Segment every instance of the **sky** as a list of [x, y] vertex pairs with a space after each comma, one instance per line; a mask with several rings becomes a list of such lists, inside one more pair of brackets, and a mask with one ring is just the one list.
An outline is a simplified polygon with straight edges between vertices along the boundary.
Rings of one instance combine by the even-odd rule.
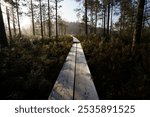
[[61, 2], [60, 5], [62, 5], [62, 6], [59, 11], [59, 13], [62, 17], [62, 19], [66, 20], [72, 22], [70, 21], [74, 22], [78, 20], [77, 16], [75, 15], [77, 14], [74, 10], [79, 7], [79, 3], [75, 2], [75, 0], [65, 0]]
[[[75, 9], [81, 7], [82, 7], [79, 3], [74, 0], [65, 0], [61, 1], [58, 5], [59, 5], [63, 6], [58, 10], [58, 15], [60, 15], [63, 20], [71, 22], [75, 22], [79, 21], [79, 18], [77, 16], [77, 12], [75, 12]], [[30, 18], [26, 16], [25, 17], [21, 17], [21, 27], [28, 28], [28, 26], [31, 26], [31, 18]], [[5, 21], [7, 21], [6, 16], [5, 19], [4, 17]], [[5, 7], [3, 11], [5, 12]], [[113, 18], [115, 20], [116, 20], [114, 16]]]
[[[76, 15], [77, 14], [74, 10], [80, 6], [78, 2], [75, 2], [75, 0], [63, 0], [65, 1], [61, 1], [58, 5], [59, 5], [63, 6], [58, 10], [58, 15], [60, 15], [63, 20], [71, 22], [75, 22], [79, 20], [78, 19]], [[31, 25], [31, 18], [25, 17], [22, 19], [23, 24], [22, 22], [22, 26], [25, 27], [28, 25]]]
[[[76, 15], [77, 14], [74, 10], [80, 6], [78, 2], [75, 2], [75, 0], [65, 0], [61, 1], [58, 5], [59, 5], [63, 6], [58, 10], [58, 15], [60, 15], [62, 19], [70, 22], [74, 22], [78, 21], [78, 19]], [[24, 16], [25, 17], [21, 17], [21, 26], [26, 27], [27, 25], [31, 25], [31, 18]], [[5, 12], [5, 7], [3, 11]], [[3, 19], [8, 20], [6, 18]]]

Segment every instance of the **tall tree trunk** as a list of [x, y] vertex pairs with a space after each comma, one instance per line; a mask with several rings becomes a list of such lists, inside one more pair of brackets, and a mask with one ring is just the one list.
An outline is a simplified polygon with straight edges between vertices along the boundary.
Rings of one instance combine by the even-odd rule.
[[97, 34], [97, 18], [98, 8], [96, 4], [95, 18], [95, 34]]
[[56, 4], [55, 2], [56, 14], [56, 40], [58, 40], [58, 21], [57, 14], [58, 10], [57, 12], [58, 8], [58, 5], [57, 0], [55, 0]]
[[43, 28], [42, 15], [42, 9], [41, 0], [39, 0], [40, 8], [40, 19], [41, 31], [41, 35], [43, 41]]
[[96, 2], [95, 5], [96, 9], [95, 10], [95, 34], [97, 34], [97, 26], [98, 18], [98, 14], [99, 10], [98, 12], [99, 2], [101, 1], [97, 0], [94, 2]]
[[51, 36], [51, 23], [50, 10], [50, 1], [48, 0], [48, 31], [49, 39]]
[[112, 4], [111, 13], [111, 26], [110, 35], [112, 35], [113, 23], [113, 6]]
[[49, 39], [51, 36], [51, 24], [50, 11], [50, 1], [48, 0], [48, 31]]
[[132, 50], [133, 50], [135, 46], [140, 44], [141, 38], [142, 23], [143, 19], [143, 14], [144, 8], [145, 0], [139, 0], [137, 12], [136, 21], [135, 27], [136, 25], [133, 37]]
[[32, 28], [33, 34], [35, 37], [35, 31], [34, 20], [34, 16], [33, 5], [33, 1], [31, 0], [31, 9], [32, 21]]
[[[46, 35], [45, 23], [43, 20], [43, 35]], [[43, 19], [44, 19], [44, 18], [43, 17]]]
[[125, 11], [123, 11], [123, 17], [122, 24], [123, 28], [122, 26], [123, 33], [125, 30]]
[[13, 17], [12, 15], [13, 19], [13, 26], [14, 34], [16, 37], [16, 27], [15, 18], [14, 11], [14, 7], [12, 5], [12, 13]]
[[10, 15], [9, 17], [9, 11], [6, 5], [6, 10], [7, 20], [8, 24], [9, 34], [10, 44], [12, 41], [12, 36], [10, 24], [10, 17], [9, 19]]
[[93, 17], [93, 7], [91, 5], [90, 13], [91, 11], [90, 15], [91, 13], [90, 17], [91, 15], [91, 24], [90, 29], [90, 33], [93, 34], [93, 26], [94, 22]]
[[1, 7], [1, 3], [0, 6], [0, 28], [1, 26], [0, 31], [0, 45], [1, 47], [5, 47], [9, 45], [8, 44], [5, 30], [3, 18]]
[[[134, 7], [135, 0], [132, 2], [131, 1], [132, 5], [132, 10], [131, 23], [131, 29], [135, 28], [134, 27], [135, 12], [134, 13], [135, 9], [135, 5]], [[132, 30], [132, 32], [133, 32], [133, 31]]]
[[104, 19], [104, 29], [103, 36], [106, 37], [106, 7], [104, 5], [104, 17], [103, 15]]
[[43, 7], [42, 15], [43, 19], [43, 34], [46, 35], [46, 28], [45, 30], [46, 24], [46, 20], [45, 22], [46, 16], [45, 11], [45, 7]]
[[19, 10], [18, 1], [16, 0], [17, 9], [16, 7], [17, 13], [18, 25], [19, 33], [19, 37], [21, 37], [21, 33], [20, 22], [19, 12], [18, 8]]
[[87, 37], [88, 33], [88, 26], [87, 21], [88, 23], [87, 18], [87, 0], [85, 0], [85, 34]]
[[109, 28], [110, 16], [110, 0], [108, 3], [108, 9], [107, 7], [108, 12], [107, 10], [108, 13], [107, 16], [108, 14], [107, 19], [107, 37], [109, 34]]

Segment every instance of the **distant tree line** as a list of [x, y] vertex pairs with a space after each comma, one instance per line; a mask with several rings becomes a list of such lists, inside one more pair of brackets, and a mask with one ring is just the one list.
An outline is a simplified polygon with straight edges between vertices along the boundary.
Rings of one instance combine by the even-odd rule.
[[[150, 5], [150, 1], [148, 0], [74, 0], [83, 4], [84, 9], [78, 9], [77, 7], [76, 12], [77, 10], [78, 14], [84, 14], [82, 19], [85, 24], [85, 35], [95, 34], [99, 33], [97, 31], [97, 27], [100, 22], [103, 29], [103, 37], [105, 37], [105, 39], [109, 39], [111, 37], [113, 29], [114, 30], [116, 30], [120, 32], [120, 36], [124, 33], [128, 31], [132, 36], [133, 41], [132, 46], [134, 47], [135, 45], [140, 43], [141, 35], [141, 31], [144, 26], [146, 27], [150, 20], [149, 21], [150, 13], [149, 15], [150, 9], [149, 10]], [[119, 18], [118, 21], [114, 21], [113, 19], [114, 17], [118, 17]]]
[[[124, 33], [126, 32], [133, 36], [132, 46], [134, 47], [135, 45], [140, 43], [141, 38], [141, 34], [142, 28], [145, 28], [150, 25], [149, 20], [150, 13], [149, 12], [150, 1], [148, 0], [75, 0], [82, 3], [84, 8], [83, 9], [79, 9], [77, 8], [78, 13], [82, 12], [84, 14], [82, 19], [85, 25], [85, 34], [86, 36], [90, 34], [98, 34], [97, 30], [98, 24], [101, 24], [101, 27], [103, 27], [103, 37], [107, 40], [108, 38], [109, 40], [112, 35], [113, 30], [115, 30], [119, 31], [120, 36]], [[32, 32], [34, 36], [37, 34], [37, 28], [39, 29], [40, 27], [40, 33], [42, 40], [46, 33], [46, 29], [48, 30], [47, 32], [49, 38], [51, 37], [52, 33], [52, 21], [55, 21], [55, 30], [56, 39], [58, 39], [58, 36], [61, 32], [61, 34], [65, 34], [66, 27], [67, 27], [58, 14], [58, 10], [60, 7], [59, 2], [63, 1], [61, 0], [32, 0], [28, 1], [24, 0], [3, 0], [3, 2], [6, 2], [10, 4], [8, 8], [8, 6], [6, 6], [6, 12], [8, 24], [9, 35], [9, 39], [12, 40], [12, 34], [21, 37], [22, 34], [21, 29], [20, 22], [20, 18], [22, 14], [28, 15], [32, 20]], [[0, 23], [1, 27], [0, 32], [1, 33], [0, 42], [1, 46], [7, 46], [8, 44], [3, 18], [2, 8], [1, 10], [0, 8]], [[23, 6], [29, 9], [28, 10], [27, 12], [22, 11], [21, 8]], [[10, 24], [12, 21], [13, 27], [13, 34], [12, 32]], [[114, 21], [113, 18], [115, 17], [119, 17], [118, 21]], [[58, 27], [59, 24], [59, 29]]]
[[[4, 47], [9, 45], [7, 44], [12, 42], [12, 37], [14, 36], [18, 36], [19, 38], [22, 36], [21, 25], [20, 17], [23, 17], [23, 15], [27, 16], [31, 18], [32, 26], [32, 35], [35, 36], [40, 34], [41, 35], [41, 39], [44, 39], [44, 35], [45, 37], [47, 35], [50, 39], [52, 35], [52, 31], [53, 27], [52, 28], [53, 23], [51, 22], [55, 22], [55, 30], [56, 39], [58, 39], [58, 35], [61, 34], [65, 34], [66, 32], [66, 27], [65, 23], [58, 14], [58, 10], [61, 6], [60, 7], [59, 3], [64, 0], [28, 0], [30, 1], [24, 0], [2, 0], [1, 2], [1, 7], [3, 5], [3, 10], [0, 6], [0, 23], [1, 27], [0, 30], [1, 36], [0, 41], [0, 45]], [[9, 37], [7, 40], [6, 32], [6, 28], [3, 20], [3, 16], [2, 9], [3, 11], [5, 7], [6, 9], [7, 23], [8, 27]], [[26, 8], [28, 10], [24, 11], [23, 11], [22, 7]], [[7, 5], [5, 5], [2, 3], [7, 3]], [[9, 42], [7, 41], [10, 40]]]

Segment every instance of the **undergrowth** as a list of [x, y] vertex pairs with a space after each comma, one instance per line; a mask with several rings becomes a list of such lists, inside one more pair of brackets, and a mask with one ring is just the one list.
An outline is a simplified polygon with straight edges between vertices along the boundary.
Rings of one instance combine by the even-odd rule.
[[78, 37], [82, 42], [82, 44], [86, 57], [96, 88], [100, 99], [150, 99], [150, 66], [150, 53], [149, 55], [150, 49], [150, 43], [141, 44], [134, 53], [131, 52], [130, 45], [125, 43], [120, 39], [115, 38], [108, 42], [104, 42], [100, 40], [103, 40], [98, 38], [92, 37], [88, 39], [87, 39], [83, 37]]
[[4, 48], [0, 50], [0, 90], [1, 94], [0, 99], [48, 99], [48, 97], [55, 82], [64, 62], [67, 55], [71, 47], [72, 43], [72, 39], [69, 37], [61, 37], [56, 43], [55, 39], [47, 39], [41, 40], [31, 39], [29, 41], [29, 37], [24, 37], [20, 39], [13, 39], [13, 41], [12, 45], [8, 48]]

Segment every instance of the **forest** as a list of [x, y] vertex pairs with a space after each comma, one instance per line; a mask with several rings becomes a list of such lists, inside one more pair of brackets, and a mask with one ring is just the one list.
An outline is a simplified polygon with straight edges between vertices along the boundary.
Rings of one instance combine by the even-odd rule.
[[[79, 20], [75, 22], [63, 19], [60, 12], [61, 10], [61, 3], [66, 0], [0, 0], [0, 90], [1, 94], [0, 99], [5, 100], [46, 100], [48, 97], [55, 83], [72, 45], [72, 35], [80, 40], [92, 77], [95, 86], [100, 99], [104, 100], [137, 99], [150, 99], [150, 23], [150, 0], [68, 0], [69, 1], [73, 1], [80, 6], [74, 9], [74, 11]], [[23, 26], [28, 21], [24, 18], [27, 17], [30, 19], [30, 23]]]

